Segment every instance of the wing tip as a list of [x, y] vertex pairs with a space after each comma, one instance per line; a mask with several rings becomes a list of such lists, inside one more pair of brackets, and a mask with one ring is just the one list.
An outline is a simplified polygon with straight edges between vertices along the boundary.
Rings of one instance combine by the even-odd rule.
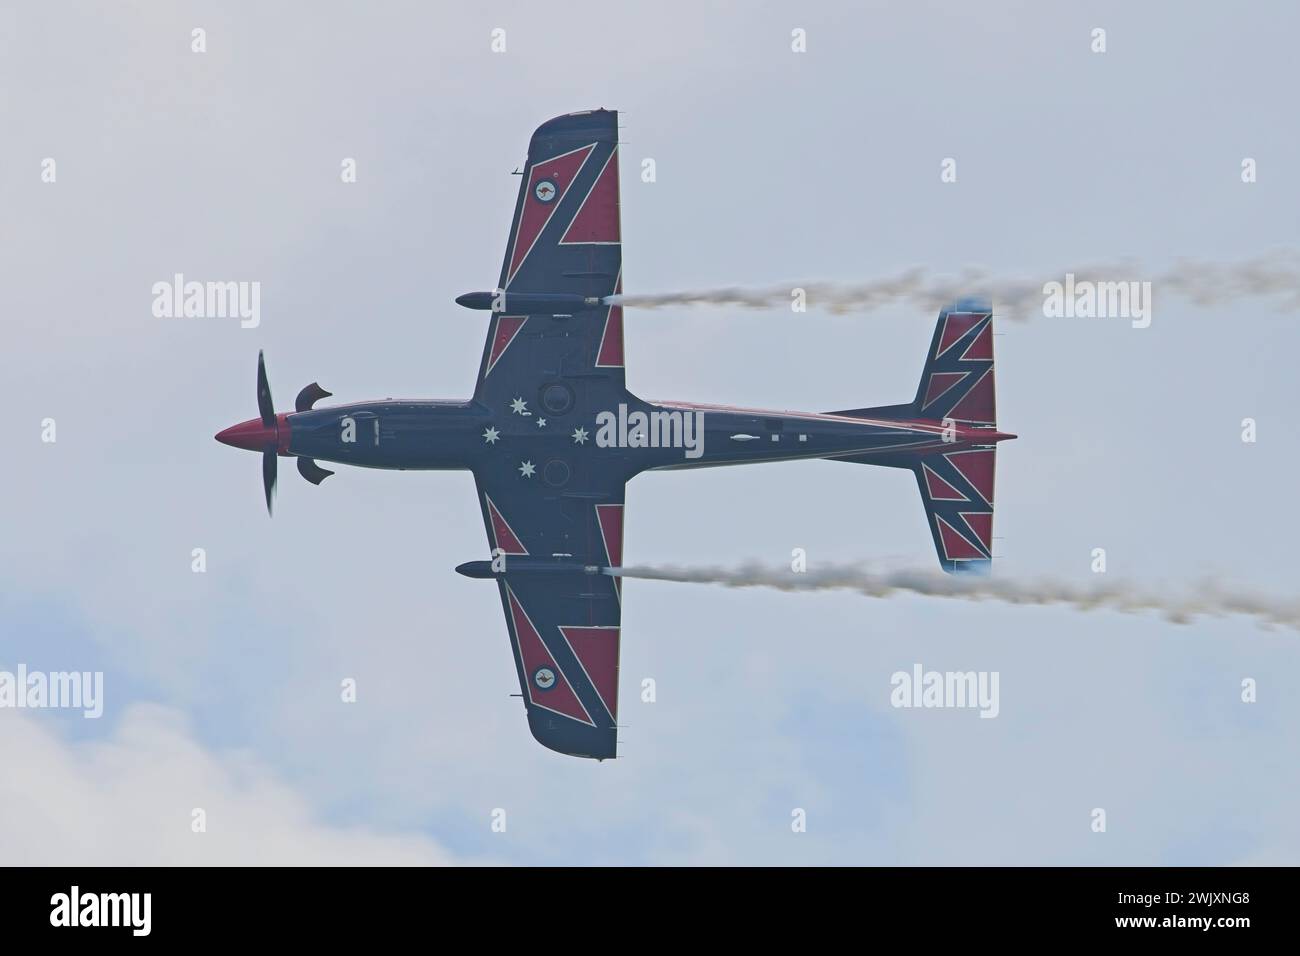
[[568, 113], [553, 117], [540, 125], [533, 133], [532, 144], [536, 144], [541, 140], [550, 140], [556, 137], [585, 136], [589, 142], [593, 136], [597, 142], [618, 142], [618, 111], [598, 108]]
[[548, 716], [540, 719], [541, 723], [534, 720], [533, 708], [529, 708], [529, 728], [535, 740], [545, 748], [564, 755], [600, 761], [617, 757], [616, 728], [603, 730], [571, 721], [572, 727], [559, 730]]

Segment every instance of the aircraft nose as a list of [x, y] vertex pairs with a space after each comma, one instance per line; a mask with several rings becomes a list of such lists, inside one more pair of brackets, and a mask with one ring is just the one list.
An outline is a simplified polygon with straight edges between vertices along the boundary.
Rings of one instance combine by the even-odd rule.
[[277, 428], [266, 428], [258, 417], [222, 430], [214, 436], [217, 441], [234, 447], [255, 451], [261, 451], [269, 444], [276, 444], [278, 440]]

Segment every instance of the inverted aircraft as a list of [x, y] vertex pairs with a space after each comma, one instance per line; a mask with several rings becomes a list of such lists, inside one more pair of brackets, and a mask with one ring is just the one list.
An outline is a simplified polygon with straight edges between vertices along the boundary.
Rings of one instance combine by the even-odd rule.
[[626, 484], [640, 472], [819, 458], [908, 469], [915, 475], [939, 563], [950, 574], [985, 570], [991, 562], [996, 448], [1009, 435], [996, 428], [992, 305], [975, 299], [956, 302], [940, 312], [915, 398], [902, 404], [808, 413], [641, 399], [625, 387], [625, 363], [617, 112], [602, 109], [562, 115], [541, 125], [531, 138], [497, 288], [463, 295], [457, 303], [486, 313], [488, 328], [471, 399], [463, 400], [384, 400], [315, 407], [331, 394], [313, 382], [298, 394], [293, 412], [275, 412], [263, 359], [259, 353], [257, 376], [258, 417], [223, 430], [217, 441], [261, 453], [266, 507], [271, 510], [279, 457], [292, 457], [302, 477], [317, 485], [334, 473], [319, 462], [398, 470], [468, 469], [473, 475], [491, 556], [456, 568], [468, 577], [496, 581], [530, 730], [542, 745], [565, 754], [601, 760], [616, 757]]

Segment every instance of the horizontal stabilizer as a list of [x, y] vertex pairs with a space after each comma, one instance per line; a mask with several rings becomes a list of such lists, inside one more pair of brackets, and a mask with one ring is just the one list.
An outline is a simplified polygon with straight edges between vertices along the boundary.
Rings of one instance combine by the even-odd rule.
[[944, 570], [953, 573], [987, 570], [991, 564], [996, 443], [1016, 436], [997, 430], [994, 372], [992, 309], [987, 301], [968, 299], [953, 303], [939, 314], [915, 398], [911, 403], [844, 410], [832, 414], [871, 419], [944, 424], [948, 449], [839, 459], [908, 468], [915, 474], [939, 561]]
[[913, 466], [937, 554], [943, 569], [951, 573], [988, 570], [992, 559], [992, 536], [996, 447], [972, 448], [922, 456]]

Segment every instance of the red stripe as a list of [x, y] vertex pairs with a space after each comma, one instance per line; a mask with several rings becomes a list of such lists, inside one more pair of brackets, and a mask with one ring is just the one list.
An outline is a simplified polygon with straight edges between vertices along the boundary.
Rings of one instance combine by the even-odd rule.
[[508, 555], [528, 555], [527, 550], [497, 509], [491, 499], [485, 495], [486, 502], [492, 526], [496, 547]]
[[[589, 716], [563, 673], [557, 665], [512, 591], [507, 588], [513, 623], [524, 671], [524, 678], [530, 700], [537, 705], [594, 726]], [[555, 674], [555, 682], [548, 690], [542, 690], [536, 684], [533, 677], [541, 666], [548, 668]]]
[[942, 518], [936, 515], [935, 519], [938, 525], [945, 555], [948, 560], [963, 560], [985, 558], [984, 554], [968, 541]]
[[993, 505], [995, 458], [995, 450], [980, 450], [946, 455], [947, 460], [969, 481], [989, 504]]
[[[515, 237], [506, 284], [512, 279], [556, 211], [560, 207], [572, 184], [596, 144], [592, 144], [532, 166], [518, 226]], [[556, 195], [549, 201], [543, 201], [537, 197], [536, 186], [544, 180], [548, 180], [556, 186]]]
[[526, 321], [527, 317], [509, 316], [498, 316], [495, 321], [495, 328], [489, 360], [484, 373], [484, 378], [490, 372], [503, 353], [513, 341]]
[[561, 630], [611, 716], [617, 720], [617, 706], [620, 630], [616, 627], [586, 627], [560, 626]]
[[618, 159], [616, 146], [561, 240], [562, 244], [600, 243], [615, 244], [620, 242]]

